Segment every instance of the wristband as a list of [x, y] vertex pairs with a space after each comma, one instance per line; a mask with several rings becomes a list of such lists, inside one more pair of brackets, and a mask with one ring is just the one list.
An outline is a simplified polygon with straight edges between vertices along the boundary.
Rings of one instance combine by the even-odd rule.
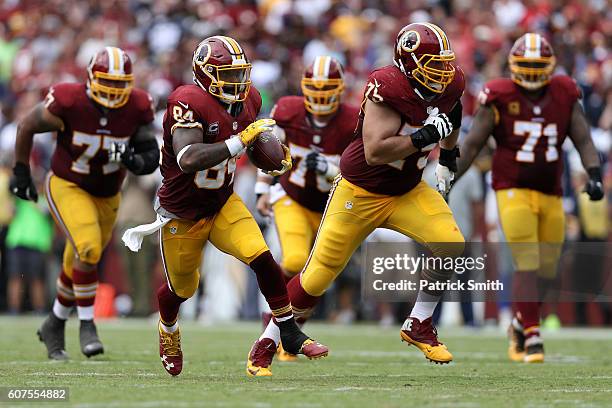
[[254, 187], [254, 191], [256, 195], [265, 194], [269, 194], [270, 190], [270, 184], [267, 183], [262, 181], [257, 181]]
[[229, 151], [231, 156], [233, 157], [239, 154], [245, 147], [240, 138], [237, 134], [224, 141]]

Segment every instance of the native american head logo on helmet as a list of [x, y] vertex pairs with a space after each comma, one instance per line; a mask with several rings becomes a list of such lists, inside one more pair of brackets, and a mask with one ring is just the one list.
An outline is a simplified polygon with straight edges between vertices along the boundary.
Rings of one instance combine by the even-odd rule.
[[224, 103], [229, 104], [246, 100], [251, 86], [250, 74], [252, 66], [242, 48], [237, 41], [230, 37], [224, 36], [212, 36], [199, 43], [193, 55], [192, 67], [195, 83], [205, 91], [218, 98]]
[[455, 56], [448, 38], [442, 29], [431, 23], [414, 23], [406, 26], [400, 30], [395, 41], [394, 58], [394, 63], [408, 78], [418, 88], [426, 94], [442, 94], [454, 78], [455, 70], [453, 63]]

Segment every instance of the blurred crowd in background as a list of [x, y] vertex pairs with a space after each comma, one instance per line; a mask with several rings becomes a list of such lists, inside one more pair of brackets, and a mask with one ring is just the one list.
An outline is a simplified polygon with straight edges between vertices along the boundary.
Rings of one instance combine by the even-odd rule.
[[[345, 102], [359, 104], [367, 76], [372, 69], [392, 63], [394, 37], [401, 27], [412, 22], [431, 21], [445, 30], [468, 81], [463, 101], [465, 118], [463, 132], [469, 127], [477, 96], [486, 80], [506, 74], [506, 58], [513, 41], [528, 30], [544, 34], [551, 42], [557, 55], [557, 72], [572, 75], [583, 90], [585, 111], [591, 123], [594, 140], [604, 162], [610, 157], [612, 118], [612, 11], [607, 0], [196, 0], [4, 0], [0, 5], [0, 234], [2, 266], [0, 273], [0, 310], [16, 314], [24, 310], [42, 311], [47, 308], [54, 291], [63, 245], [61, 233], [55, 229], [42, 198], [35, 204], [14, 201], [7, 192], [17, 121], [41, 99], [50, 85], [59, 82], [85, 81], [88, 59], [106, 44], [123, 47], [134, 61], [136, 85], [150, 91], [157, 104], [159, 125], [167, 95], [178, 85], [192, 82], [191, 55], [197, 43], [210, 35], [223, 34], [237, 38], [253, 63], [252, 80], [263, 96], [263, 116], [280, 96], [300, 93], [299, 85], [303, 67], [317, 55], [333, 55], [342, 62], [347, 72]], [[161, 178], [157, 175], [127, 180], [115, 237], [104, 257], [101, 277], [103, 282], [101, 299], [109, 298], [108, 314], [147, 315], [154, 312], [153, 290], [161, 281], [160, 266], [154, 241], [144, 246], [145, 256], [129, 255], [118, 240], [125, 228], [154, 219], [150, 203]], [[184, 312], [208, 320], [258, 317], [256, 283], [243, 266], [232, 262], [212, 248], [206, 248], [203, 291], [211, 295], [184, 307]], [[485, 152], [455, 191], [455, 212], [466, 239], [474, 241], [499, 240], [496, 209], [486, 180], [491, 158]], [[585, 180], [578, 157], [569, 143], [566, 150], [565, 205], [568, 216], [568, 240], [609, 241], [611, 208], [606, 203], [594, 204], [582, 199], [579, 193]], [[397, 305], [360, 305], [358, 256], [322, 306], [321, 316], [348, 324], [357, 318], [377, 319], [384, 324], [393, 324]], [[53, 149], [53, 135], [37, 135], [32, 161], [34, 174], [41, 183]], [[242, 164], [235, 187], [249, 204], [255, 204], [251, 189], [255, 170], [247, 163]], [[561, 320], [578, 323], [610, 321], [609, 308], [603, 307], [595, 319], [581, 305]], [[40, 270], [19, 270], [23, 247], [40, 255]], [[499, 317], [499, 310], [476, 312], [476, 317], [463, 314], [463, 323], [474, 324]], [[266, 220], [258, 219], [274, 249], [274, 235]], [[609, 196], [612, 183], [612, 166], [603, 165]], [[376, 240], [397, 239], [383, 235]]]

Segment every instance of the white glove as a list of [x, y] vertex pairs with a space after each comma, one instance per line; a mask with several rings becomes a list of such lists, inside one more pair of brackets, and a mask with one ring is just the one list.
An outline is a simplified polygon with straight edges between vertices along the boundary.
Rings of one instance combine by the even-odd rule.
[[122, 161], [122, 157], [125, 153], [127, 149], [127, 145], [124, 143], [113, 142], [115, 143], [112, 143], [109, 150], [108, 151], [108, 162], [111, 163], [121, 163]]
[[444, 139], [450, 135], [453, 130], [453, 126], [450, 120], [447, 115], [443, 113], [441, 114], [437, 113], [439, 112], [438, 108], [434, 108], [424, 123], [426, 125], [432, 124], [437, 130], [440, 136], [440, 140]]
[[447, 195], [449, 192], [454, 181], [455, 175], [449, 168], [445, 166], [438, 163], [435, 170], [435, 174], [437, 182], [437, 191], [446, 199]]

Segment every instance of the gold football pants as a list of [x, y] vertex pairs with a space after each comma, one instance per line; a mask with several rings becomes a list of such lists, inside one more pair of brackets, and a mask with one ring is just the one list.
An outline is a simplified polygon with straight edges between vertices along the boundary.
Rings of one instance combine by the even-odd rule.
[[260, 230], [252, 215], [238, 196], [234, 192], [218, 213], [213, 216], [196, 221], [177, 219], [171, 220], [160, 231], [160, 246], [164, 269], [168, 285], [174, 293], [183, 298], [190, 298], [196, 292], [200, 279], [199, 268], [202, 262], [202, 256], [205, 243], [209, 241], [221, 251], [233, 256], [243, 262], [249, 264], [268, 249]]
[[112, 236], [112, 230], [115, 222], [120, 201], [120, 193], [108, 198], [96, 197], [83, 190], [76, 184], [49, 173], [45, 183], [45, 191], [52, 215], [58, 225], [63, 231], [67, 238], [63, 256], [63, 267], [66, 274], [72, 278], [72, 266], [75, 255], [82, 262], [95, 265], [99, 262], [103, 251]]
[[301, 277], [302, 286], [311, 296], [321, 296], [344, 268], [352, 255], [357, 248], [373, 230], [380, 227], [395, 230], [413, 239], [429, 248], [436, 257], [459, 256], [463, 250], [464, 239], [445, 200], [423, 181], [410, 191], [400, 196], [391, 196], [371, 193], [353, 184], [338, 176], [330, 192], [330, 197], [315, 240], [314, 246]]
[[291, 276], [295, 275], [301, 272], [307, 260], [315, 238], [317, 230], [321, 221], [322, 213], [311, 210], [302, 206], [288, 196], [285, 196], [273, 204], [274, 217], [282, 252], [282, 267], [287, 274]]
[[540, 271], [541, 276], [553, 277], [556, 273], [556, 268], [564, 238], [565, 219], [561, 196], [549, 195], [534, 190], [513, 188], [496, 191], [500, 221], [506, 240], [509, 244], [515, 266], [518, 271]]

